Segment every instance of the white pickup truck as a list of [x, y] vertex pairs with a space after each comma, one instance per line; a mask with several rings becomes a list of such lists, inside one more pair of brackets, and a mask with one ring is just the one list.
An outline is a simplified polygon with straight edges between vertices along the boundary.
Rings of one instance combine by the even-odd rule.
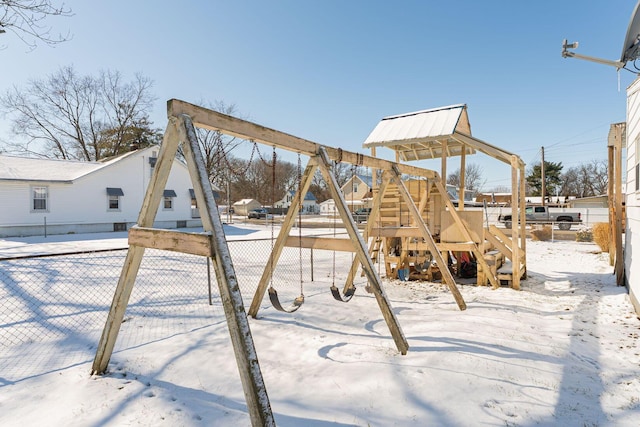
[[[581, 213], [562, 212], [554, 213], [549, 212], [549, 208], [546, 206], [529, 206], [525, 208], [525, 217], [526, 223], [548, 224], [557, 223], [560, 230], [570, 230], [573, 223], [574, 224], [581, 224]], [[512, 227], [512, 214], [499, 215], [498, 221], [504, 224], [507, 229]]]

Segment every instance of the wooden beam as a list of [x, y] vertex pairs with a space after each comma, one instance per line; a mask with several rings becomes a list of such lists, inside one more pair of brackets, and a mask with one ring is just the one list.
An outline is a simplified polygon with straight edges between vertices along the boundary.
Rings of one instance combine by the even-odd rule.
[[211, 234], [179, 232], [171, 230], [148, 228], [135, 226], [129, 230], [128, 237], [128, 241], [129, 245], [184, 253], [195, 255], [210, 257], [212, 256]]
[[286, 215], [275, 242], [268, 261], [264, 269], [249, 309], [248, 314], [254, 318], [256, 318], [262, 301], [275, 267], [279, 259], [286, 242], [290, 238], [289, 234], [295, 222], [295, 218], [299, 213], [297, 208], [310, 187], [313, 176], [318, 166], [311, 158], [308, 163], [300, 179], [299, 187], [296, 192], [291, 202], [291, 206]]
[[[365, 229], [364, 236], [365, 241], [372, 237], [371, 233], [379, 219], [380, 213], [380, 208], [387, 187], [390, 181], [390, 178], [387, 173], [382, 172], [381, 183], [379, 187], [375, 188], [377, 181], [373, 179], [374, 191], [374, 197], [371, 211], [369, 215]], [[343, 293], [346, 293], [353, 285], [358, 268], [361, 264], [358, 258], [354, 256], [354, 258], [343, 289]], [[378, 239], [378, 237], [374, 237], [374, 239], [369, 246], [368, 253], [370, 257], [375, 246], [374, 241]], [[380, 245], [378, 245], [378, 250], [377, 263], [381, 262], [379, 254], [381, 250]]]
[[[512, 261], [513, 267], [513, 272], [512, 285], [513, 289], [520, 290], [520, 269], [521, 265], [520, 260], [520, 247], [519, 236], [525, 225], [525, 221], [520, 220], [518, 221], [512, 221], [512, 247], [513, 257]], [[522, 218], [518, 215], [524, 215], [523, 209], [519, 210], [520, 203], [519, 192], [519, 184], [518, 177], [519, 165], [518, 161], [519, 159], [516, 155], [512, 155], [511, 163], [512, 175], [512, 218]]]
[[418, 227], [374, 227], [371, 232], [371, 236], [391, 238], [396, 237], [407, 237], [418, 236], [420, 233]]
[[[126, 309], [144, 253], [144, 247], [130, 246], [125, 259], [107, 318], [96, 352], [92, 367], [92, 374], [103, 374], [106, 370], [113, 351]], [[162, 192], [165, 187], [173, 161], [178, 148], [178, 142], [176, 124], [177, 119], [171, 119], [167, 126], [160, 149], [158, 159], [145, 194], [138, 218], [138, 225], [145, 227], [152, 226], [161, 200]]]
[[512, 164], [511, 157], [513, 154], [505, 151], [485, 142], [466, 134], [456, 131], [453, 136], [459, 142], [467, 144], [484, 153], [496, 159], [511, 165]]
[[[440, 193], [451, 216], [457, 226], [465, 241], [469, 243], [473, 243], [473, 248], [472, 252], [476, 258], [476, 262], [481, 265], [483, 271], [487, 272], [491, 271], [484, 258], [484, 255], [473, 241], [473, 239], [467, 228], [461, 219], [446, 192], [446, 189], [440, 181], [435, 181], [435, 185]], [[497, 280], [497, 278], [490, 274], [486, 275], [494, 290], [500, 286]]]
[[318, 158], [320, 170], [328, 186], [349, 236], [353, 242], [356, 251], [356, 255], [359, 259], [361, 263], [375, 297], [386, 323], [389, 328], [397, 348], [404, 355], [408, 351], [409, 347], [408, 343], [382, 286], [381, 280], [376, 271], [368, 252], [367, 247], [348, 209], [346, 202], [337, 182], [332, 170], [329, 157], [324, 149], [320, 147], [320, 152]]
[[459, 179], [460, 183], [458, 191], [459, 193], [459, 198], [458, 207], [460, 211], [464, 210], [465, 194], [465, 188], [466, 166], [466, 146], [463, 144], [460, 160], [460, 174]]
[[513, 260], [513, 254], [510, 247], [508, 245], [510, 244], [507, 236], [498, 229], [494, 225], [490, 225], [485, 236], [489, 242], [507, 258]]
[[[405, 185], [398, 170], [391, 171], [393, 181], [397, 186], [398, 190], [409, 210], [420, 232], [420, 236], [424, 239], [429, 247], [431, 252], [442, 275], [443, 280], [448, 287], [457, 303], [460, 310], [466, 310], [466, 304], [456, 285], [455, 281], [448, 268], [448, 264], [444, 259], [439, 251], [431, 233], [419, 213], [418, 210]], [[437, 181], [436, 183], [443, 187]], [[446, 190], [443, 191], [446, 195]]]
[[[326, 151], [331, 160], [337, 160], [351, 164], [360, 165], [367, 167], [388, 170], [396, 163], [386, 160], [319, 144], [247, 121], [179, 100], [172, 99], [167, 102], [167, 109], [168, 117], [176, 117], [182, 114], [189, 115], [195, 126], [211, 130], [216, 130], [232, 136], [261, 143], [299, 153], [312, 157], [319, 153], [320, 147]], [[410, 175], [429, 177], [435, 176], [435, 171], [404, 164], [399, 164], [400, 172]]]
[[525, 165], [520, 161], [519, 170], [519, 178], [520, 182], [519, 199], [520, 221], [521, 226], [520, 231], [520, 253], [519, 257], [521, 261], [524, 270], [522, 278], [526, 279], [527, 273], [526, 248], [526, 225], [525, 202], [525, 184], [526, 180], [525, 169]]
[[622, 142], [624, 138], [624, 131], [626, 128], [626, 124], [617, 124], [615, 127], [615, 138], [614, 167], [615, 175], [614, 179], [615, 185], [614, 191], [615, 197], [615, 222], [616, 226], [615, 239], [615, 247], [616, 257], [615, 266], [616, 282], [618, 286], [624, 286], [624, 258], [622, 246]]
[[[608, 145], [608, 183], [607, 187], [609, 222], [609, 232], [610, 242], [615, 242], [617, 232], [615, 212], [615, 199], [614, 184], [615, 176], [614, 172], [615, 162], [614, 164], [615, 149], [614, 145]], [[616, 245], [614, 244], [609, 247], [609, 262], [612, 267], [615, 261]]]
[[[199, 208], [204, 230], [212, 235], [212, 260], [229, 332], [247, 404], [252, 426], [276, 426], [260, 367], [241, 293], [231, 256], [209, 178], [194, 127], [190, 118], [182, 114], [177, 128], [180, 140], [184, 141], [182, 146]], [[164, 186], [156, 189], [157, 195], [162, 196]]]
[[355, 252], [352, 241], [350, 239], [310, 236], [304, 236], [300, 237], [296, 236], [287, 236], [285, 244], [286, 247], [299, 247], [307, 249], [313, 249], [337, 251], [350, 252]]

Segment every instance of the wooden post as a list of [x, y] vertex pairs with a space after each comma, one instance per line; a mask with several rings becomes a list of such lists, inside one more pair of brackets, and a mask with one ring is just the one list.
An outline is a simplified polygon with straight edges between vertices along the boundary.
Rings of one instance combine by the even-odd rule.
[[[608, 183], [607, 190], [608, 198], [609, 228], [610, 242], [615, 242], [617, 232], [615, 210], [615, 201], [614, 182], [615, 178], [614, 170], [615, 166], [614, 161], [615, 150], [614, 145], [610, 144], [608, 146]], [[616, 245], [612, 243], [609, 247], [609, 262], [612, 267], [614, 264], [616, 252]]]
[[[430, 251], [434, 257], [442, 275], [443, 280], [447, 285], [457, 303], [460, 310], [466, 310], [466, 304], [456, 285], [455, 281], [448, 268], [447, 263], [438, 249], [434, 239], [419, 213], [418, 210], [401, 178], [399, 171], [392, 169], [391, 173], [393, 181], [397, 186], [401, 196], [404, 200], [422, 236], [425, 240]], [[438, 181], [436, 185], [440, 184], [442, 193], [444, 188]], [[406, 249], [405, 244], [402, 249]], [[443, 191], [446, 195], [446, 190]]]
[[[366, 242], [371, 235], [372, 230], [379, 219], [380, 206], [386, 189], [390, 181], [390, 177], [386, 174], [383, 173], [382, 181], [380, 186], [375, 194], [370, 214], [367, 221], [365, 232], [365, 236], [367, 236]], [[343, 289], [343, 293], [345, 293], [352, 287], [358, 268], [361, 264], [358, 258], [354, 256], [354, 258]], [[370, 257], [371, 256], [372, 250], [375, 246], [372, 241], [368, 251]], [[382, 249], [378, 248], [378, 256], [377, 260], [379, 264], [381, 261], [379, 255]], [[374, 236], [374, 241], [380, 237]]]
[[224, 231], [208, 176], [193, 124], [188, 116], [181, 114], [182, 126], [178, 127], [181, 140], [186, 141], [182, 145], [199, 207], [205, 207], [205, 215], [201, 215], [204, 230], [211, 232], [212, 250], [211, 258], [215, 268], [218, 285], [237, 364], [251, 421], [253, 426], [276, 426], [274, 420], [252, 337], [248, 320]]
[[149, 247], [159, 246], [171, 250], [182, 251], [181, 247], [200, 252], [209, 247], [208, 253], [213, 263], [223, 306], [252, 426], [276, 426], [262, 376], [237, 280], [220, 218], [193, 125], [188, 115], [168, 118], [170, 122], [164, 137], [158, 158], [138, 219], [138, 227], [152, 227], [180, 140], [181, 142], [200, 211], [204, 230], [210, 233], [208, 240], [203, 241], [203, 236], [190, 236], [186, 234], [180, 238], [153, 238], [156, 234], [161, 237], [175, 232], [156, 232], [152, 229], [135, 229], [129, 234], [130, 246], [93, 365], [93, 373], [103, 373], [107, 367], [144, 252], [146, 241], [152, 242]]
[[615, 195], [615, 217], [616, 221], [615, 244], [616, 259], [615, 266], [616, 282], [618, 286], [624, 285], [624, 256], [622, 248], [622, 161], [622, 143], [624, 136], [625, 125], [621, 123], [615, 125], [616, 132], [615, 135], [614, 167], [615, 175], [615, 187], [614, 191]]
[[359, 259], [361, 263], [377, 302], [398, 349], [404, 355], [410, 348], [393, 310], [381, 284], [381, 280], [376, 271], [368, 252], [367, 247], [348, 209], [348, 207], [334, 175], [331, 171], [331, 167], [329, 158], [324, 148], [320, 148], [318, 157], [320, 170], [329, 188], [350, 238], [354, 244], [356, 255]]
[[513, 289], [519, 290], [520, 288], [521, 267], [520, 258], [520, 244], [519, 240], [520, 230], [524, 233], [525, 221], [521, 219], [524, 214], [524, 209], [520, 209], [519, 184], [518, 177], [519, 167], [518, 156], [512, 155], [511, 159], [512, 181], [512, 251], [513, 255], [512, 264], [512, 285]]
[[523, 162], [518, 159], [519, 165], [519, 175], [520, 187], [518, 197], [519, 202], [520, 220], [521, 225], [520, 228], [520, 246], [521, 250], [519, 256], [522, 261], [523, 274], [522, 278], [526, 279], [527, 272], [526, 253], [526, 225], [525, 202], [525, 182], [526, 178], [525, 173], [525, 166]]
[[465, 191], [466, 165], [466, 145], [462, 143], [462, 149], [460, 161], [460, 182], [458, 191], [459, 193], [459, 197], [458, 208], [460, 211], [464, 211]]
[[447, 176], [447, 155], [448, 147], [447, 140], [443, 140], [441, 143], [442, 154], [441, 159], [441, 173], [440, 175], [442, 179], [445, 184], [445, 188], [446, 188]]
[[[126, 309], [144, 253], [144, 248], [130, 245], [128, 250], [106, 322], [97, 349], [92, 368], [92, 374], [103, 374], [106, 370], [113, 351]], [[175, 120], [170, 120], [165, 132], [155, 168], [148, 186], [138, 218], [138, 225], [145, 227], [152, 227], [159, 205], [179, 143], [177, 137]]]
[[[443, 198], [451, 216], [463, 237], [466, 240], [471, 243], [473, 252], [476, 258], [476, 262], [479, 263], [484, 271], [489, 272], [488, 266], [484, 258], [484, 254], [480, 250], [473, 240], [469, 232], [457, 213], [452, 203], [447, 196], [445, 199], [446, 189], [437, 179], [435, 182], [436, 188], [443, 194]], [[491, 284], [493, 289], [497, 289], [499, 285], [495, 276], [488, 274], [488, 279]]]

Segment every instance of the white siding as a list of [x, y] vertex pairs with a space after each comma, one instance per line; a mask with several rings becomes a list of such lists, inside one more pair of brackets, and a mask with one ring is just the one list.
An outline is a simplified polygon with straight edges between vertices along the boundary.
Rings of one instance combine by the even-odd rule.
[[[68, 183], [54, 182], [0, 181], [0, 199], [4, 205], [0, 212], [0, 236], [41, 234], [45, 220], [50, 234], [74, 232], [112, 231], [114, 223], [134, 224], [137, 220], [147, 186], [150, 180], [151, 170], [149, 159], [153, 150], [140, 150], [139, 152], [102, 168], [97, 169]], [[174, 160], [166, 188], [176, 192], [172, 210], [164, 210], [162, 200], [156, 216], [156, 225], [162, 227], [175, 227], [178, 221], [187, 221], [188, 226], [201, 225], [199, 221], [192, 221], [189, 189], [193, 188], [187, 168], [183, 163]], [[31, 212], [31, 193], [30, 188], [34, 185], [43, 185], [49, 187], [48, 212]], [[116, 211], [109, 211], [106, 187], [121, 188], [124, 194], [120, 199], [120, 209]], [[36, 226], [37, 230], [28, 230]]]
[[627, 217], [625, 235], [625, 273], [631, 299], [635, 306], [636, 312], [640, 313], [640, 305], [638, 301], [640, 297], [640, 260], [638, 256], [634, 257], [633, 250], [634, 246], [640, 248], [640, 191], [636, 191], [636, 166], [640, 161], [640, 153], [637, 148], [640, 143], [640, 79], [636, 79], [629, 87], [627, 91], [627, 123], [626, 127], [627, 155], [626, 169], [627, 173], [626, 196], [626, 213]]

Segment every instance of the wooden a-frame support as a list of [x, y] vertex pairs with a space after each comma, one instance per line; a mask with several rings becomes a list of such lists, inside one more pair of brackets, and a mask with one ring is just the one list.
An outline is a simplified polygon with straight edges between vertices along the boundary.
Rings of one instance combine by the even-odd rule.
[[[252, 426], [276, 426], [264, 383], [244, 306], [223, 228], [191, 119], [186, 115], [170, 115], [160, 152], [139, 215], [137, 225], [129, 231], [129, 247], [105, 326], [97, 349], [92, 369], [92, 374], [102, 374], [106, 371], [146, 247], [182, 252], [210, 257], [213, 264], [236, 360], [239, 371]], [[178, 147], [181, 142], [206, 234], [177, 232], [152, 228], [162, 196]]]
[[[443, 279], [453, 295], [460, 310], [466, 310], [466, 304], [459, 290], [451, 273], [448, 268], [447, 263], [438, 249], [435, 241], [428, 227], [420, 214], [426, 204], [426, 197], [421, 197], [419, 209], [415, 204], [405, 185], [397, 168], [392, 167], [390, 170], [383, 172], [379, 189], [374, 200], [367, 224], [365, 235], [370, 236], [376, 222], [380, 204], [383, 200], [384, 194], [389, 184], [393, 181], [396, 185], [405, 203], [408, 207], [410, 214], [417, 225], [420, 235], [426, 243], [436, 262], [436, 264], [442, 273]], [[360, 263], [358, 259], [354, 259], [345, 286], [345, 290], [352, 285], [358, 267]], [[451, 205], [450, 208], [453, 216], [456, 220], [456, 224], [464, 234], [467, 239], [472, 240], [466, 228]], [[443, 191], [447, 201], [446, 191], [442, 185], [436, 188], [442, 193]], [[475, 247], [474, 254], [479, 254], [479, 250]], [[424, 190], [426, 195], [427, 188]]]
[[[403, 355], [407, 353], [409, 346], [381, 284], [381, 280], [376, 271], [367, 249], [366, 244], [349, 212], [348, 206], [332, 171], [330, 160], [324, 148], [319, 146], [317, 155], [311, 158], [301, 178], [300, 185], [293, 198], [290, 206], [299, 206], [300, 199], [308, 190], [315, 171], [319, 168], [336, 204], [337, 209], [344, 223], [356, 254], [356, 257], [362, 265], [372, 290], [398, 350]], [[256, 317], [268, 285], [272, 267], [276, 265], [289, 236], [297, 211], [296, 209], [290, 209], [286, 216], [262, 275], [249, 310], [249, 315]]]

